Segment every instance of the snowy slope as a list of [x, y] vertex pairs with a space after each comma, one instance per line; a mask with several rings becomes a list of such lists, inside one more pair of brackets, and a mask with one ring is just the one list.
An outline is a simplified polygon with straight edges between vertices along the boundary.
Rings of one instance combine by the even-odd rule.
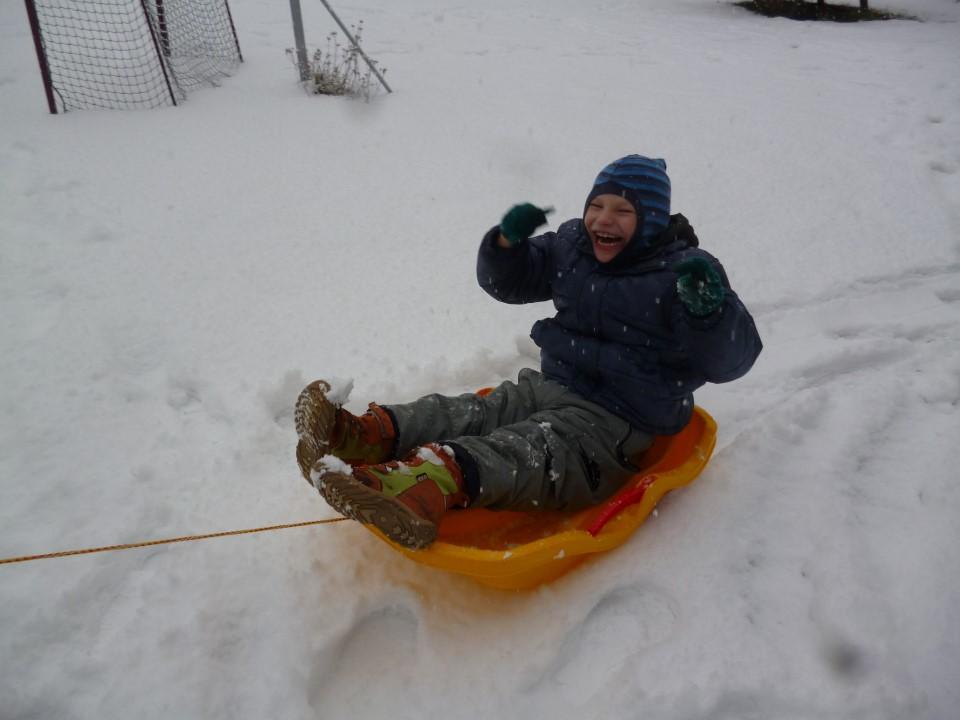
[[[320, 376], [354, 377], [351, 408], [492, 384], [538, 361], [527, 331], [551, 306], [499, 306], [475, 286], [477, 240], [517, 200], [553, 204], [557, 221], [576, 215], [599, 167], [629, 151], [664, 156], [674, 183], [674, 207], [688, 216], [754, 313], [766, 347], [756, 369], [743, 380], [697, 393], [721, 426], [716, 456], [696, 484], [671, 496], [627, 546], [534, 593], [505, 594], [411, 564], [350, 523], [0, 567], [0, 718], [628, 718], [950, 720], [960, 705], [960, 489], [960, 5], [946, 0], [895, 0], [890, 6], [926, 20], [840, 26], [765, 19], [713, 0], [336, 3], [346, 22], [364, 21], [367, 50], [386, 65], [395, 93], [368, 103], [303, 95], [283, 50], [292, 44], [288, 4], [232, 0], [246, 64], [220, 87], [195, 93], [179, 109], [47, 115], [22, 2], [0, 2], [0, 557], [334, 516], [299, 476], [293, 459], [292, 402], [303, 383]], [[316, 45], [335, 27], [318, 2], [303, 0], [308, 38]]]

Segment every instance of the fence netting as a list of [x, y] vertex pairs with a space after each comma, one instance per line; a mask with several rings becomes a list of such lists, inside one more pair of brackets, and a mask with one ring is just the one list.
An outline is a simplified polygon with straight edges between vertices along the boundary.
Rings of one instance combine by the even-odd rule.
[[199, 87], [214, 85], [234, 71], [241, 59], [227, 0], [32, 0], [36, 11], [40, 38], [56, 103], [62, 111], [85, 108], [138, 109], [158, 107], [182, 101], [188, 92]]

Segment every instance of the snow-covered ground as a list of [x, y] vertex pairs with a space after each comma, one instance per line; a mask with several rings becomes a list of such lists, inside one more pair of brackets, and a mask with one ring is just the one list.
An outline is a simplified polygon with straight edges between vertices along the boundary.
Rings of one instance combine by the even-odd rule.
[[[538, 361], [527, 331], [551, 306], [499, 306], [475, 285], [477, 240], [512, 203], [525, 200], [557, 206], [556, 221], [578, 215], [593, 175], [608, 161], [630, 152], [664, 156], [674, 182], [674, 208], [690, 217], [705, 247], [719, 256], [756, 319], [766, 347], [753, 373], [731, 385], [706, 387], [696, 396], [721, 425], [716, 455], [698, 482], [671, 496], [626, 546], [531, 594], [502, 593], [415, 565], [350, 523], [0, 567], [0, 719], [97, 718], [543, 718], [952, 720], [960, 707], [960, 29], [960, 5], [950, 0], [892, 0], [887, 6], [925, 19], [833, 26], [762, 18], [714, 0], [473, 0], [335, 3], [345, 22], [364, 21], [366, 49], [386, 66], [395, 94], [364, 102], [304, 96], [284, 50], [293, 43], [287, 2], [232, 1], [246, 64], [219, 88], [195, 92], [181, 108], [48, 116], [22, 2], [1, 0], [0, 22], [0, 557], [330, 517], [334, 514], [299, 476], [293, 458], [292, 402], [303, 383], [322, 375], [354, 378], [350, 408], [493, 384]], [[309, 42], [335, 28], [319, 2], [303, 0]]]

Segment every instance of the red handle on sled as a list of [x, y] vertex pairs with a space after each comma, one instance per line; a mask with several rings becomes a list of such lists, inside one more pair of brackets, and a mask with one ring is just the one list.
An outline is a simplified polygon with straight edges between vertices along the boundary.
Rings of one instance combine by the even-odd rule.
[[657, 479], [657, 475], [647, 475], [642, 478], [636, 486], [616, 496], [609, 501], [594, 521], [586, 528], [591, 535], [596, 536], [609, 521], [625, 508], [641, 501], [647, 491]]

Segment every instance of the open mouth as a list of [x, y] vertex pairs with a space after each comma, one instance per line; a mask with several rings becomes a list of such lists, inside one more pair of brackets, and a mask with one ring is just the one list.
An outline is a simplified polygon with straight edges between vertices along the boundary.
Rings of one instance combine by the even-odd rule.
[[614, 246], [624, 242], [623, 238], [616, 236], [599, 233], [595, 233], [594, 237], [598, 245]]

